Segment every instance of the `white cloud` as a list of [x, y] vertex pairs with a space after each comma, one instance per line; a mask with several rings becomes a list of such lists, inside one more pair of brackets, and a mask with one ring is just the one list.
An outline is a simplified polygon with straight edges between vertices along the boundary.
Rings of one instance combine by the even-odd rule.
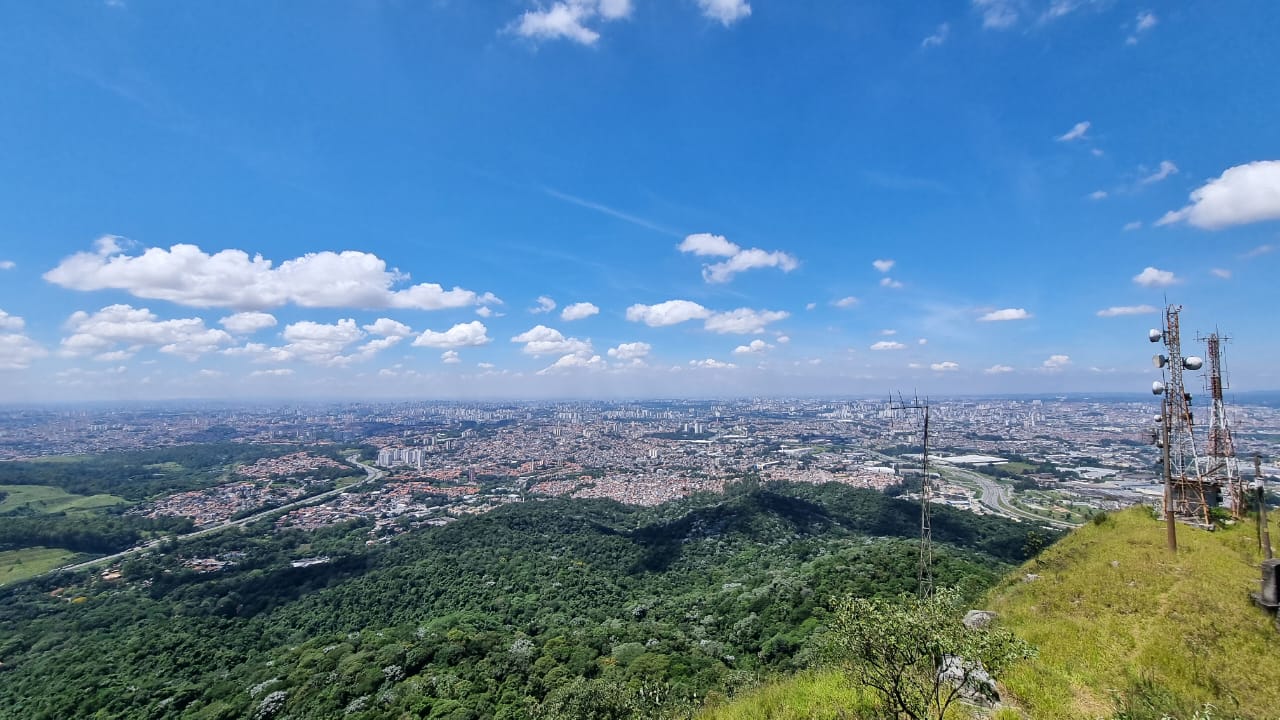
[[1216, 277], [1222, 279], [1231, 279], [1232, 275], [1232, 271], [1228, 269], [1218, 268], [1211, 268], [1210, 273]]
[[260, 310], [291, 304], [306, 307], [398, 308], [431, 310], [501, 302], [491, 294], [482, 295], [457, 287], [446, 291], [438, 284], [422, 283], [398, 290], [391, 289], [409, 276], [391, 268], [374, 254], [356, 251], [310, 253], [274, 266], [272, 261], [234, 249], [208, 254], [195, 245], [177, 244], [168, 249], [150, 248], [137, 256], [124, 254], [116, 237], [107, 236], [96, 242], [97, 252], [81, 252], [67, 258], [43, 276], [45, 280], [63, 287], [84, 291], [119, 289], [141, 298], [159, 299], [190, 306]]
[[1072, 363], [1068, 355], [1057, 354], [1051, 356], [1042, 363], [1042, 370], [1049, 372], [1056, 372], [1061, 370]]
[[806, 304], [805, 308], [807, 311], [811, 311], [817, 308], [817, 303], [813, 302], [810, 302]]
[[883, 329], [880, 331], [880, 335], [885, 336], [893, 336], [897, 334], [897, 329]]
[[1166, 213], [1156, 224], [1165, 225], [1184, 221], [1202, 229], [1221, 229], [1229, 226], [1280, 219], [1280, 160], [1254, 162], [1229, 168], [1219, 177], [1210, 181], [1190, 194], [1191, 203], [1179, 210]]
[[25, 326], [25, 322], [22, 317], [11, 315], [0, 309], [0, 330], [19, 331], [23, 330]]
[[1096, 315], [1103, 318], [1129, 316], [1154, 313], [1158, 310], [1153, 306], [1144, 304], [1135, 306], [1115, 306], [1097, 311]]
[[294, 370], [287, 368], [277, 368], [279, 369], [260, 370], [254, 371], [250, 373], [250, 377], [286, 377], [294, 374]]
[[587, 27], [586, 23], [599, 19], [606, 21], [624, 19], [631, 14], [632, 8], [630, 0], [564, 0], [553, 3], [549, 8], [525, 11], [512, 26], [514, 32], [524, 37], [539, 40], [564, 38], [586, 45], [592, 45], [598, 41], [600, 32]]
[[747, 0], [695, 0], [705, 17], [715, 20], [726, 26], [730, 25], [751, 15], [752, 9]]
[[832, 305], [839, 308], [850, 308], [859, 304], [860, 300], [854, 296], [847, 296], [832, 302]]
[[411, 344], [415, 347], [426, 347], [450, 349], [465, 347], [473, 347], [487, 344], [492, 341], [487, 335], [487, 329], [485, 325], [478, 321], [456, 324], [447, 331], [441, 332], [426, 330]]
[[1076, 124], [1069, 130], [1055, 139], [1060, 142], [1069, 142], [1085, 138], [1087, 132], [1091, 126], [1090, 121], [1083, 121]]
[[573, 321], [582, 319], [596, 315], [600, 312], [599, 308], [595, 305], [589, 302], [578, 302], [565, 307], [561, 314], [561, 318], [565, 321]]
[[879, 341], [870, 346], [870, 350], [877, 351], [903, 350], [907, 347], [902, 343], [894, 341]]
[[537, 305], [528, 311], [532, 314], [537, 314], [548, 313], [556, 309], [557, 303], [552, 299], [546, 296], [540, 296], [536, 299]]
[[715, 256], [730, 257], [739, 252], [740, 248], [723, 236], [706, 233], [689, 234], [677, 247], [682, 253], [691, 253], [698, 256]]
[[982, 15], [984, 28], [995, 29], [1007, 29], [1016, 24], [1019, 18], [1016, 0], [972, 0], [972, 4]]
[[740, 251], [727, 260], [703, 267], [703, 278], [710, 283], [725, 283], [730, 281], [735, 274], [753, 269], [776, 267], [785, 272], [790, 272], [799, 266], [798, 259], [782, 251], [769, 252], [755, 248]]
[[790, 343], [791, 339], [788, 335], [778, 335], [776, 338], [776, 342], [780, 344], [786, 344]]
[[1009, 321], [1029, 319], [1034, 316], [1023, 308], [1007, 308], [989, 312], [978, 318], [978, 322], [990, 322]]
[[446, 350], [441, 355], [441, 361], [445, 364], [457, 364], [461, 363], [461, 359], [459, 353], [455, 350]]
[[934, 363], [930, 365], [931, 370], [938, 372], [951, 372], [958, 371], [960, 368], [959, 364], [952, 361], [944, 361], [942, 362]]
[[239, 335], [249, 335], [266, 328], [275, 326], [278, 322], [272, 314], [262, 312], [251, 311], [238, 313], [221, 318], [218, 322], [231, 333]]
[[883, 277], [880, 282], [880, 286], [893, 289], [900, 289], [905, 286], [901, 282], [889, 277]]
[[16, 262], [9, 260], [0, 261], [0, 270], [10, 270], [16, 268]]
[[882, 273], [887, 273], [895, 266], [896, 261], [892, 259], [878, 259], [872, 262], [873, 267], [878, 271]]
[[1123, 226], [1122, 230], [1127, 232], [1136, 230], [1141, 228], [1144, 224], [1140, 221], [1134, 221], [1127, 223]]
[[562, 371], [579, 370], [600, 370], [606, 367], [605, 361], [598, 355], [592, 355], [588, 352], [565, 354], [550, 366], [537, 372], [538, 375], [547, 375]]
[[716, 313], [706, 319], [704, 326], [707, 331], [723, 334], [752, 334], [762, 332], [768, 324], [788, 318], [790, 313], [783, 311], [755, 310], [747, 308], [740, 308], [729, 312]]
[[1239, 256], [1243, 259], [1251, 259], [1268, 254], [1274, 251], [1274, 246], [1268, 244], [1264, 244], [1255, 247]]
[[364, 330], [372, 334], [387, 337], [407, 337], [413, 334], [412, 329], [407, 325], [389, 318], [378, 318], [374, 323], [362, 326]]
[[711, 316], [712, 312], [699, 304], [685, 300], [672, 300], [652, 305], [635, 304], [629, 307], [626, 312], [626, 319], [633, 322], [642, 322], [651, 327], [660, 327], [672, 325], [695, 319], [705, 319]]
[[476, 308], [475, 313], [479, 316], [483, 318], [488, 318], [494, 315], [494, 311], [490, 307], [486, 306], [481, 306]]
[[1180, 282], [1173, 272], [1161, 270], [1149, 266], [1140, 273], [1133, 277], [1133, 282], [1144, 287], [1167, 287]]
[[723, 362], [710, 358], [702, 360], [690, 360], [688, 364], [696, 368], [719, 369], [732, 369], [737, 367], [736, 364]]
[[740, 355], [753, 354], [759, 354], [773, 348], [774, 346], [760, 339], [756, 339], [745, 345], [741, 345], [735, 348], [733, 352]]
[[296, 358], [282, 347], [270, 347], [261, 343], [246, 343], [245, 346], [229, 348], [221, 352], [229, 356], [241, 356], [249, 358], [253, 363], [276, 363], [289, 362]]
[[234, 341], [224, 330], [207, 328], [201, 318], [161, 320], [147, 308], [136, 309], [128, 305], [119, 304], [106, 307], [93, 314], [80, 311], [72, 314], [65, 325], [72, 334], [61, 341], [62, 355], [79, 356], [107, 352], [119, 345], [136, 346], [155, 345], [160, 351], [193, 360], [204, 353], [211, 352]]
[[921, 43], [921, 47], [925, 48], [939, 46], [945, 42], [949, 36], [950, 31], [950, 27], [948, 23], [944, 22], [938, 26], [937, 30], [931, 35], [925, 38]]
[[1088, 195], [1089, 199], [1097, 201], [1104, 199], [1108, 197], [1108, 193], [1104, 190], [1096, 190]]
[[640, 342], [635, 342], [631, 343], [623, 343], [614, 348], [610, 348], [607, 352], [608, 356], [622, 362], [641, 360], [649, 355], [652, 348], [648, 343]]
[[384, 338], [380, 341], [376, 340], [360, 348], [352, 355], [343, 355], [348, 346], [366, 337], [353, 319], [339, 319], [335, 324], [302, 321], [287, 325], [281, 334], [286, 342], [283, 347], [274, 349], [289, 357], [313, 364], [325, 366], [345, 366], [357, 360], [366, 359], [401, 339]]
[[1157, 170], [1150, 175], [1143, 177], [1140, 182], [1143, 184], [1152, 184], [1163, 180], [1173, 175], [1178, 173], [1178, 167], [1172, 162], [1164, 159], [1160, 164]]
[[919, 338], [917, 342], [918, 345], [923, 346], [928, 344], [928, 339], [926, 338]]
[[48, 353], [44, 348], [26, 336], [18, 333], [0, 333], [0, 370], [21, 370], [29, 367], [34, 360], [45, 357]]
[[1139, 40], [1139, 36], [1153, 28], [1157, 25], [1158, 19], [1156, 15], [1149, 11], [1143, 11], [1138, 14], [1135, 21], [1134, 32], [1126, 39], [1126, 43], [1131, 45], [1136, 44]]
[[984, 374], [993, 375], [1006, 374], [1014, 371], [1014, 368], [1008, 365], [996, 364], [984, 370]]
[[529, 330], [511, 338], [512, 342], [525, 344], [521, 351], [535, 357], [553, 354], [563, 355], [568, 354], [589, 353], [592, 348], [590, 341], [576, 338], [566, 337], [559, 331], [542, 325], [537, 325]]
[[136, 355], [136, 351], [132, 350], [117, 350], [97, 354], [93, 359], [98, 362], [121, 362], [132, 358]]

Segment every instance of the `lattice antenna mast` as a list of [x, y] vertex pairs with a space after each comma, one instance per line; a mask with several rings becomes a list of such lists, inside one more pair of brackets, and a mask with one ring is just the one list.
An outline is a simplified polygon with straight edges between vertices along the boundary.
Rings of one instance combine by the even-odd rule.
[[1181, 306], [1170, 305], [1166, 308], [1164, 330], [1151, 330], [1150, 339], [1154, 342], [1164, 341], [1166, 354], [1153, 357], [1154, 364], [1163, 370], [1163, 381], [1153, 384], [1153, 393], [1165, 395], [1162, 405], [1162, 436], [1166, 483], [1165, 514], [1203, 521], [1205, 526], [1211, 526], [1210, 508], [1207, 501], [1194, 439], [1194, 423], [1190, 394], [1185, 391], [1183, 370], [1199, 370], [1203, 365], [1202, 358], [1182, 356], [1179, 317]]
[[900, 412], [910, 411], [919, 414], [922, 419], [922, 437], [920, 509], [920, 538], [918, 572], [918, 594], [922, 599], [932, 594], [934, 585], [931, 520], [931, 506], [933, 495], [933, 488], [929, 470], [930, 416], [930, 407], [927, 398], [922, 400], [917, 397], [910, 403], [906, 403], [900, 395], [897, 403], [891, 402], [891, 409]]
[[1211, 397], [1211, 416], [1208, 432], [1206, 467], [1202, 475], [1226, 485], [1230, 495], [1232, 518], [1238, 520], [1247, 512], [1246, 492], [1242, 481], [1224, 402], [1224, 390], [1229, 387], [1222, 363], [1222, 346], [1229, 338], [1220, 336], [1216, 331], [1206, 338], [1197, 338], [1206, 343], [1208, 372], [1205, 378], [1206, 389]]

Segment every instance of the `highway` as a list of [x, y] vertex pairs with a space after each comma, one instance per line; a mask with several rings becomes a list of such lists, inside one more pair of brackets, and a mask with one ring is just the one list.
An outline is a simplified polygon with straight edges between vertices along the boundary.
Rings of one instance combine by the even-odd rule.
[[996, 514], [1024, 521], [1047, 525], [1059, 529], [1073, 529], [1079, 525], [1041, 516], [1017, 507], [1012, 502], [1011, 489], [991, 478], [976, 472], [939, 463], [935, 465], [947, 479], [962, 485], [975, 486], [981, 491], [980, 503]]
[[332, 490], [264, 511], [236, 520], [230, 520], [171, 538], [155, 539], [129, 549], [110, 555], [79, 563], [64, 566], [48, 571], [45, 575], [66, 571], [77, 571], [110, 564], [153, 548], [166, 540], [183, 541], [220, 532], [232, 527], [241, 527], [261, 520], [275, 514], [287, 512], [295, 508], [322, 503], [335, 496], [377, 481], [385, 476], [385, 472], [370, 465], [360, 462], [357, 455], [347, 457], [348, 461], [361, 467], [366, 473], [366, 478], [349, 486]]

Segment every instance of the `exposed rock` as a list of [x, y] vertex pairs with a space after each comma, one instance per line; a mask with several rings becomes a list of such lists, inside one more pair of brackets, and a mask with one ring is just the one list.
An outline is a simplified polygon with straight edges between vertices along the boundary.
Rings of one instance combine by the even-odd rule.
[[963, 624], [970, 629], [983, 629], [989, 627], [997, 617], [996, 613], [991, 611], [974, 609], [967, 612], [963, 620]]
[[1032, 582], [1038, 580], [1040, 577], [1040, 575], [1031, 573], [1024, 574], [1023, 582]]
[[959, 695], [967, 701], [981, 707], [995, 707], [999, 702], [1000, 698], [993, 678], [985, 670], [980, 661], [970, 661], [958, 656], [945, 656], [939, 671], [939, 677], [945, 682], [959, 688]]

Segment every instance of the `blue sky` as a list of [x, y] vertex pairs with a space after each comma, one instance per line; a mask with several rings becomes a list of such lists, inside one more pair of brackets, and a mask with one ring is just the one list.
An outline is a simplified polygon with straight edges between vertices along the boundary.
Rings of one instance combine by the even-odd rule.
[[1218, 328], [1233, 337], [1227, 356], [1235, 389], [1277, 389], [1274, 279], [1280, 269], [1280, 90], [1275, 4], [1004, 0], [898, 3], [755, 0], [533, 0], [303, 3], [89, 1], [6, 4], [0, 13], [4, 193], [0, 207], [0, 400], [244, 397], [527, 397], [1040, 392], [1140, 390], [1153, 378], [1145, 336], [1166, 300], [1183, 304], [1185, 335]]

